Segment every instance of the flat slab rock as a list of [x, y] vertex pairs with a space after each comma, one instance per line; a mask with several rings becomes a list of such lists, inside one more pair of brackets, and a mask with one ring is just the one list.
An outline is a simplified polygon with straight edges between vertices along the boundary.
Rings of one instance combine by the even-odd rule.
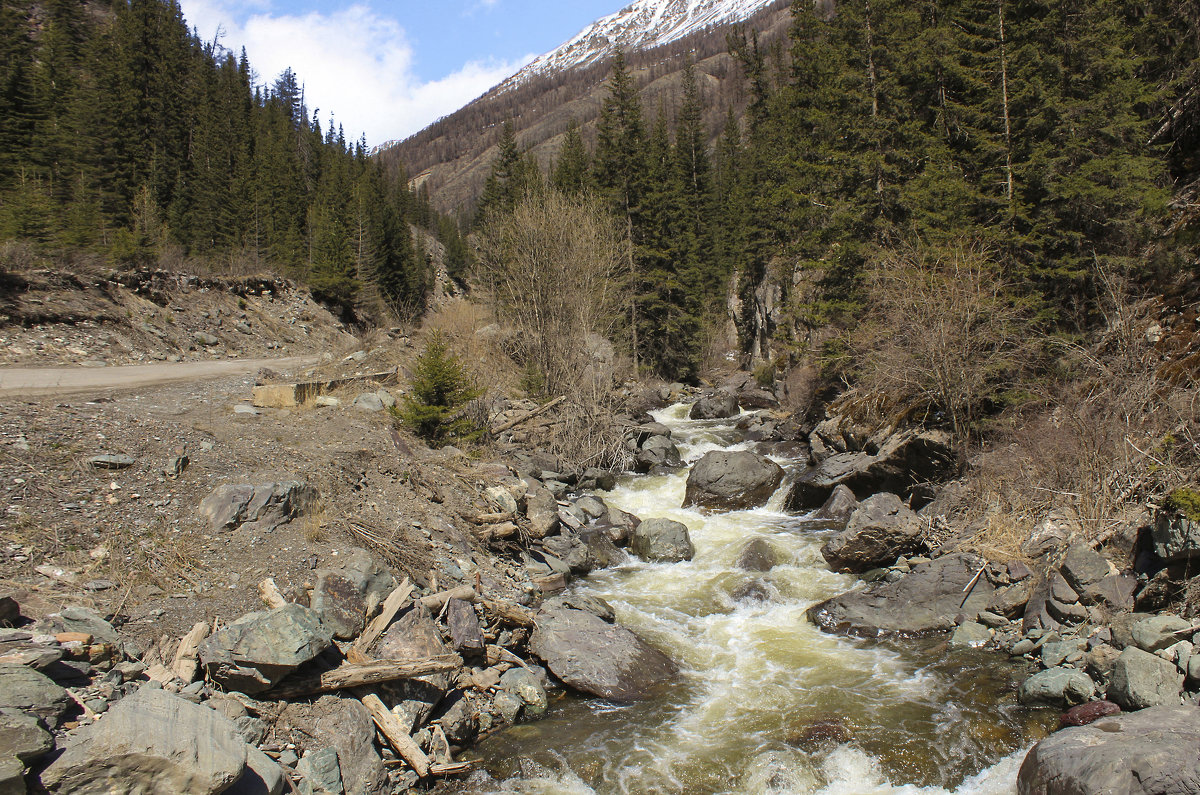
[[1178, 795], [1200, 792], [1200, 709], [1193, 706], [1153, 707], [1133, 713], [1102, 718], [1088, 725], [1063, 729], [1034, 746], [1025, 759], [1018, 776], [1017, 788], [1019, 795], [1097, 795], [1113, 793], [1136, 795]]
[[299, 605], [290, 604], [273, 610], [247, 614], [208, 638], [200, 646], [199, 655], [209, 677], [224, 688], [250, 694], [265, 692], [291, 671], [325, 651], [332, 644], [332, 631], [322, 623], [317, 612]]
[[911, 572], [895, 582], [876, 582], [861, 590], [844, 593], [809, 608], [807, 614], [810, 620], [826, 631], [847, 635], [871, 637], [893, 634], [916, 636], [948, 631], [953, 627], [955, 617], [961, 613], [971, 616], [986, 608], [995, 589], [985, 577], [979, 577], [964, 602], [964, 591], [984, 562], [976, 556], [965, 553], [945, 556], [917, 566]]
[[649, 645], [633, 632], [582, 610], [558, 608], [538, 613], [537, 628], [530, 641], [530, 648], [534, 655], [543, 660], [554, 675], [572, 688], [602, 698], [624, 702], [640, 700], [649, 696], [657, 686], [666, 682], [677, 674], [678, 668], [672, 660]]
[[214, 711], [159, 690], [143, 690], [120, 701], [101, 721], [80, 731], [74, 743], [42, 774], [42, 780], [52, 792], [159, 793], [223, 793], [243, 776], [248, 762], [248, 748], [229, 720]]

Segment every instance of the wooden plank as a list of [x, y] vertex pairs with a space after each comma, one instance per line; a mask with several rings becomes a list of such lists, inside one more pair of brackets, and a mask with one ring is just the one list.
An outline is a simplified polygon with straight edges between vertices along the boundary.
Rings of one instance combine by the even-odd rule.
[[431, 674], [455, 671], [462, 667], [463, 661], [458, 655], [449, 654], [416, 661], [399, 661], [393, 660], [375, 661], [364, 665], [346, 664], [319, 674], [285, 679], [280, 685], [264, 694], [264, 699], [281, 700], [404, 679], [409, 679]]
[[428, 758], [407, 732], [397, 717], [390, 712], [376, 695], [370, 694], [361, 699], [361, 703], [366, 707], [376, 725], [400, 757], [404, 759], [422, 779], [430, 775], [430, 762]]
[[407, 577], [403, 582], [388, 595], [384, 602], [380, 613], [370, 621], [365, 630], [353, 644], [354, 649], [365, 656], [370, 647], [384, 632], [411, 595], [413, 587]]
[[276, 609], [284, 606], [288, 603], [279, 590], [272, 577], [268, 577], [260, 582], [257, 587], [260, 595], [264, 603], [271, 609]]
[[198, 665], [198, 648], [201, 642], [208, 636], [209, 628], [207, 622], [199, 622], [182, 638], [175, 654], [171, 668], [177, 677], [186, 683], [190, 683], [194, 680]]

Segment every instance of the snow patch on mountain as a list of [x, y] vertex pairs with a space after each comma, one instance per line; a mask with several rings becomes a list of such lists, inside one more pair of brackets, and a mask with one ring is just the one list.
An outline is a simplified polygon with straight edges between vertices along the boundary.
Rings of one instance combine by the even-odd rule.
[[715, 26], [743, 21], [762, 9], [773, 4], [777, 0], [638, 0], [617, 13], [601, 18], [560, 47], [537, 58], [504, 83], [501, 88], [518, 84], [535, 75], [559, 71], [590, 64], [607, 56], [617, 48], [627, 51], [650, 49]]

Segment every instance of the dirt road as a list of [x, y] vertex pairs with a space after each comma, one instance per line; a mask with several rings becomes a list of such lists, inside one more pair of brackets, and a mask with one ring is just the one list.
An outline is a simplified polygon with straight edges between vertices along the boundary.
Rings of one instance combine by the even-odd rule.
[[99, 389], [121, 389], [252, 373], [265, 366], [277, 370], [304, 366], [320, 361], [318, 356], [307, 356], [273, 359], [267, 358], [171, 363], [95, 368], [0, 368], [0, 397], [47, 394], [66, 394]]

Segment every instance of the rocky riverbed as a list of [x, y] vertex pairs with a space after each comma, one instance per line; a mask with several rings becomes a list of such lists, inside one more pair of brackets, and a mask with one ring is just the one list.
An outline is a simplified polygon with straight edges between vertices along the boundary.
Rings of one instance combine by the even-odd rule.
[[[177, 496], [153, 509], [156, 517], [176, 511], [176, 543], [197, 539], [190, 586], [179, 598], [110, 564], [116, 551], [103, 538], [70, 554], [45, 546], [49, 537], [13, 528], [0, 601], [0, 765], [10, 790], [122, 791], [386, 793], [440, 786], [478, 792], [884, 792], [907, 786], [962, 792], [1185, 791], [1199, 768], [1180, 749], [1194, 746], [1197, 667], [1193, 621], [1161, 608], [1177, 607], [1196, 533], [1188, 518], [1166, 513], [1136, 536], [1137, 550], [1097, 549], [1049, 520], [1019, 557], [991, 559], [954, 540], [954, 463], [945, 433], [915, 426], [865, 434], [838, 416], [810, 428], [773, 410], [774, 395], [743, 378], [709, 393], [630, 390], [623, 426], [632, 475], [578, 467], [533, 447], [528, 429], [500, 436], [498, 460], [472, 463], [455, 450], [427, 451], [386, 429], [387, 388], [324, 402], [325, 419], [364, 442], [351, 475], [329, 479], [307, 450], [262, 459], [265, 437], [313, 420], [307, 410], [256, 409], [227, 441], [203, 421], [226, 457], [223, 467], [198, 455], [201, 481], [183, 449], [150, 467]], [[90, 517], [137, 513], [155, 478], [130, 487], [149, 448], [115, 449], [127, 397], [84, 406], [109, 428], [108, 443], [82, 470], [119, 487], [79, 503]], [[27, 529], [62, 502], [27, 481], [47, 473], [39, 436], [13, 426], [26, 466], [13, 472]], [[508, 426], [535, 406], [496, 406], [496, 422]], [[1168, 789], [1145, 788], [1153, 769]], [[333, 511], [345, 525], [323, 527]], [[30, 418], [45, 410], [26, 401]]]

